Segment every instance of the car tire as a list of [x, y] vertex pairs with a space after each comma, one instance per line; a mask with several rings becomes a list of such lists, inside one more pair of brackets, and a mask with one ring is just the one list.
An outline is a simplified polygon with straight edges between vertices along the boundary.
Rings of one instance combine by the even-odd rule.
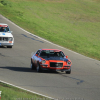
[[71, 74], [71, 68], [70, 71], [66, 71], [66, 74]]
[[41, 72], [42, 71], [39, 64], [38, 63], [36, 68], [37, 72]]
[[35, 68], [33, 63], [31, 59], [31, 69], [34, 70]]
[[12, 46], [7, 46], [7, 48], [12, 48]]

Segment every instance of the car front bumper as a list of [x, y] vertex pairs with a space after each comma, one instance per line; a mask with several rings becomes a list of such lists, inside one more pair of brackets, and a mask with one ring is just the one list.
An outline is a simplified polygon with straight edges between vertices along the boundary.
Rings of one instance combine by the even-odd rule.
[[13, 46], [15, 44], [13, 43], [0, 43], [0, 46]]
[[42, 70], [46, 70], [59, 71], [70, 71], [71, 70], [71, 66], [63, 67], [46, 67], [40, 66]]

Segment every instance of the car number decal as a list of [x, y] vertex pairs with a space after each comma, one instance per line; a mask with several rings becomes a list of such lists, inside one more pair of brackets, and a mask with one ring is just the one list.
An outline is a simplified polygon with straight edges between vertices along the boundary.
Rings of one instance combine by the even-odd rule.
[[5, 35], [5, 33], [2, 33], [2, 35]]

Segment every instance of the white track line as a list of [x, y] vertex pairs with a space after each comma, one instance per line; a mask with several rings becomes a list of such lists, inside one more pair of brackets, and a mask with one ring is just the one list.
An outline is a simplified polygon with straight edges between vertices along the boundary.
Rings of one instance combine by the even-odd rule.
[[11, 86], [24, 90], [28, 92], [34, 93], [35, 94], [45, 97], [49, 99], [56, 100], [53, 98], [42, 94], [29, 90], [28, 90], [24, 88], [14, 85], [4, 81], [0, 80], [1, 83], [4, 83]]
[[[27, 91], [38, 95], [43, 96], [50, 99], [54, 100], [54, 98], [41, 94], [30, 90], [28, 90], [24, 88], [14, 85], [4, 81], [0, 80], [0, 82], [13, 86]], [[41, 38], [35, 35], [34, 35], [31, 33], [23, 29], [17, 25], [6, 18], [4, 16], [0, 15], [2, 17], [14, 25], [27, 33], [37, 37], [43, 40], [45, 39], [43, 39]], [[49, 41], [45, 40], [46, 41], [48, 42]]]
[[9, 21], [9, 22], [17, 27], [25, 32], [34, 36], [42, 40], [54, 45], [67, 50], [71, 52], [75, 52], [73, 53], [78, 54], [80, 55], [80, 54], [68, 49], [58, 45], [51, 42], [45, 39], [31, 33], [25, 30], [14, 23], [5, 17], [1, 15], [5, 20]]
[[[0, 16], [4, 18], [4, 19], [8, 21], [20, 29], [27, 33], [37, 37], [40, 39], [45, 41], [49, 43], [59, 47], [67, 50], [76, 54], [82, 55], [80, 54], [70, 50], [58, 45], [51, 42], [47, 40], [33, 34], [25, 30], [14, 23], [12, 22], [11, 21], [0, 14]], [[54, 100], [54, 98], [50, 97], [37, 93], [33, 91], [28, 90], [17, 86], [6, 82], [0, 80], [2, 82], [16, 87], [30, 92], [43, 96]], [[88, 57], [87, 58], [94, 60], [96, 59], [93, 59]]]
[[[84, 56], [85, 55], [83, 55], [73, 51], [63, 47], [53, 43], [45, 39], [33, 34], [34, 33], [31, 33], [25, 30], [14, 23], [5, 17], [0, 14], [2, 17], [17, 27], [25, 32], [34, 36], [38, 38], [51, 44], [57, 46], [66, 50], [74, 53], [80, 55]], [[96, 60], [97, 59], [94, 59], [86, 56], [84, 57], [86, 57], [92, 60]], [[97, 61], [98, 61], [99, 60], [97, 60]]]
[[[59, 47], [66, 50], [76, 54], [81, 55], [91, 60], [96, 60], [96, 59], [91, 58], [78, 53], [68, 49], [58, 45], [51, 42], [45, 39], [33, 34], [34, 33], [31, 33], [25, 30], [14, 23], [5, 17], [0, 14], [0, 16], [4, 18], [5, 20], [9, 21], [9, 22], [17, 27], [25, 32], [34, 36], [42, 40], [51, 44]], [[99, 60], [97, 60], [97, 61], [98, 61]]]

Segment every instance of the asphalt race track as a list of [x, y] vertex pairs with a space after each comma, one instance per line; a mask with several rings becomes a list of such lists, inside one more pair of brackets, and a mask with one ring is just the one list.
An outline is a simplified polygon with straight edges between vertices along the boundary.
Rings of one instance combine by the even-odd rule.
[[[26, 89], [37, 92], [44, 95], [57, 99], [62, 100], [60, 99], [67, 100], [100, 100], [100, 61], [86, 57], [84, 56], [56, 45], [34, 35], [30, 34], [17, 26], [11, 22], [0, 15], [0, 23], [7, 23], [13, 32], [12, 34], [14, 35], [15, 41], [14, 45], [12, 49], [10, 48], [0, 47], [0, 80], [7, 82]], [[72, 73], [69, 75], [64, 72], [45, 72], [39, 73], [34, 70], [32, 71], [30, 68], [31, 57], [31, 53], [36, 51], [41, 48], [48, 48], [61, 49], [67, 56], [68, 54], [69, 59], [71, 59], [72, 63]]]

